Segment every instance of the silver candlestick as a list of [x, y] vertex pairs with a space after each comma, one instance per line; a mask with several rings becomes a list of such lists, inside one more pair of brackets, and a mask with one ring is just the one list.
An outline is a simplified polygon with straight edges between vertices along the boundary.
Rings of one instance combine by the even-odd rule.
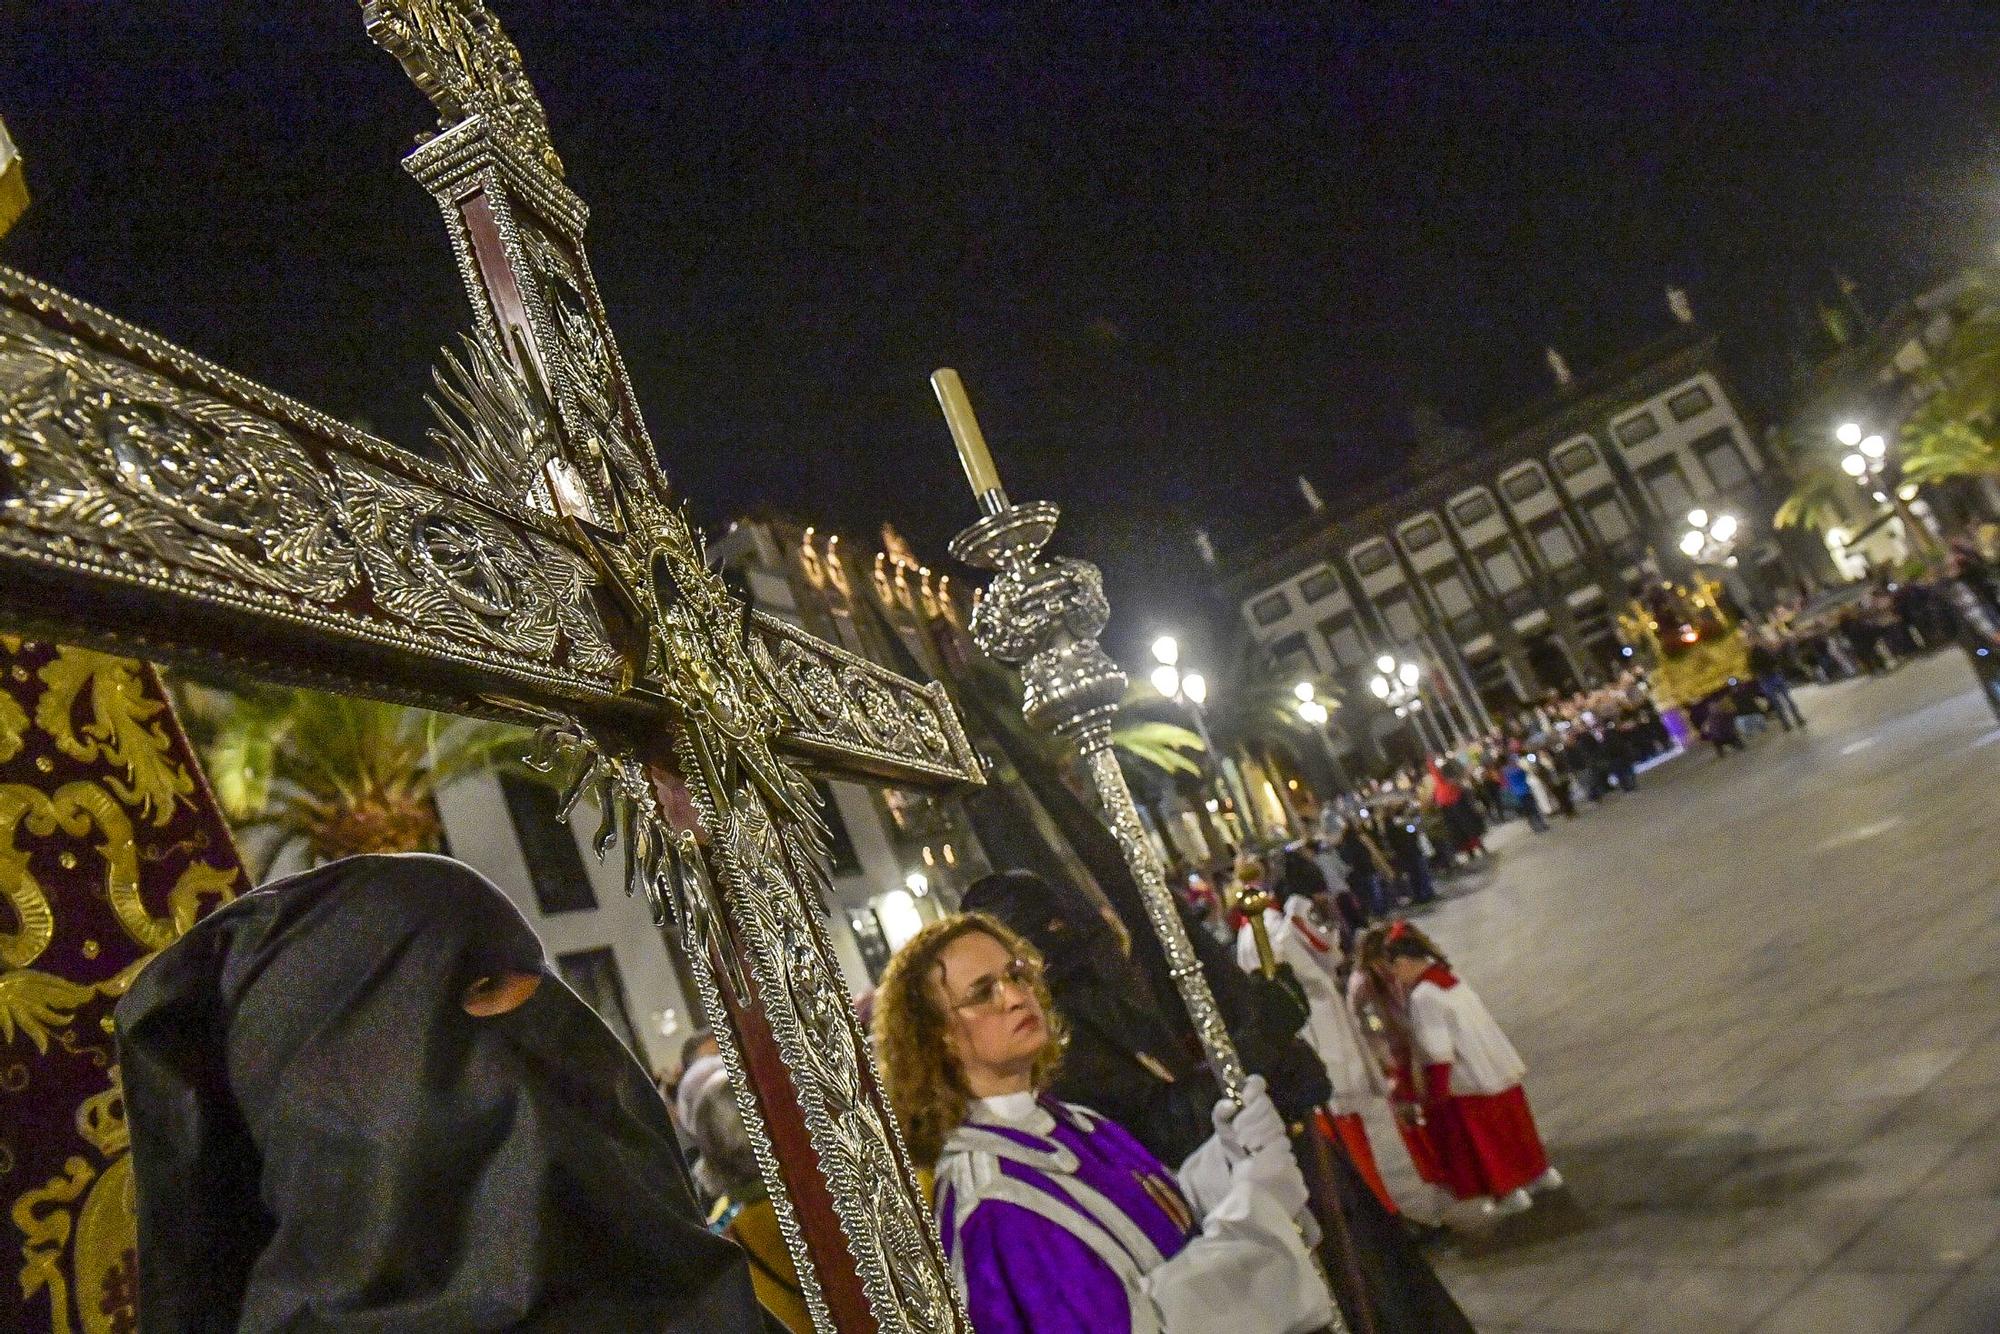
[[1060, 519], [1058, 507], [1049, 501], [1012, 505], [996, 484], [978, 494], [985, 516], [950, 541], [952, 555], [968, 564], [997, 572], [975, 609], [970, 626], [975, 644], [995, 659], [1018, 666], [1025, 687], [1023, 713], [1028, 723], [1075, 742], [1088, 770], [1106, 820], [1139, 887], [1153, 929], [1165, 953], [1171, 977], [1222, 1089], [1239, 1098], [1246, 1072], [1205, 979], [1159, 861], [1144, 834], [1131, 792], [1113, 751], [1111, 731], [1128, 679], [1098, 643], [1111, 614], [1098, 567], [1077, 559], [1041, 556]]

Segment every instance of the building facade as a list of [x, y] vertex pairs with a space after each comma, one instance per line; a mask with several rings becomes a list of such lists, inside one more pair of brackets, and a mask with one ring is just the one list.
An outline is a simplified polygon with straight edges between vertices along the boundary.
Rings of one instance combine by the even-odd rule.
[[[1346, 701], [1329, 726], [1336, 753], [1371, 769], [1419, 755], [1425, 729], [1448, 746], [1472, 738], [1525, 701], [1603, 680], [1621, 660], [1615, 618], [1650, 558], [1672, 570], [1692, 511], [1731, 514], [1738, 523], [1726, 576], [1738, 597], [1756, 603], [1797, 576], [1770, 530], [1770, 517], [1783, 491], [1717, 358], [1717, 338], [1687, 320], [1683, 301], [1673, 332], [1604, 367], [1575, 378], [1552, 352], [1557, 392], [1476, 432], [1446, 428], [1428, 411], [1416, 414], [1417, 447], [1409, 471], [1316, 511], [1224, 568], [1225, 589], [1254, 642], [1282, 669], [1323, 673], [1341, 681]], [[1415, 663], [1423, 672], [1416, 718], [1379, 706], [1367, 686], [1382, 655]]]

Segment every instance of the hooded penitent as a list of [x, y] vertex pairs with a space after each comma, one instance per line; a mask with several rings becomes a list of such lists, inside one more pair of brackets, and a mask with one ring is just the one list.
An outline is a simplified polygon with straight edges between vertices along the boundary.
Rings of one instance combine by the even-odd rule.
[[[497, 889], [466, 866], [437, 856], [355, 856], [272, 884], [204, 920], [147, 967], [116, 1011], [138, 1190], [142, 1320], [147, 1331], [321, 1329], [728, 1331], [764, 1329], [740, 1252], [702, 1228], [663, 1103], [636, 1060], [549, 968], [533, 931]], [[511, 972], [540, 977], [532, 996], [512, 1011], [479, 1019], [464, 1008], [469, 986]]]

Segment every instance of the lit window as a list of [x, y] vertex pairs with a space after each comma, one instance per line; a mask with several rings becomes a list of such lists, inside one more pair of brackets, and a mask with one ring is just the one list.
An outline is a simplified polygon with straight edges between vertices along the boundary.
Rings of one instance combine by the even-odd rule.
[[1546, 484], [1538, 470], [1530, 468], [1510, 475], [1502, 480], [1501, 487], [1508, 500], [1517, 504], [1539, 494], [1546, 489]]
[[1591, 503], [1588, 510], [1591, 523], [1601, 541], [1607, 544], [1615, 543], [1630, 535], [1632, 528], [1624, 508], [1615, 496], [1607, 494]]
[[1667, 402], [1668, 410], [1676, 421], [1686, 421], [1713, 408], [1713, 400], [1706, 387], [1700, 384], [1695, 384], [1672, 395]]
[[1565, 477], [1574, 477], [1589, 469], [1598, 462], [1595, 449], [1589, 442], [1580, 440], [1569, 443], [1557, 450], [1552, 457], [1557, 470]]
[[1259, 598], [1252, 606], [1251, 615], [1258, 625], [1267, 626], [1284, 619], [1290, 609], [1290, 603], [1282, 589]]
[[1473, 603], [1464, 579], [1454, 572], [1432, 582], [1433, 595], [1441, 615], [1454, 619], [1473, 610]]
[[1718, 489], [1727, 489], [1747, 480], [1749, 472], [1731, 431], [1725, 427], [1697, 441], [1695, 448], [1702, 465]]
[[1454, 502], [1451, 507], [1452, 516], [1461, 528], [1471, 528], [1495, 515], [1495, 505], [1490, 495], [1480, 492]]
[[1329, 568], [1322, 568], [1305, 579], [1299, 586], [1299, 593], [1304, 602], [1309, 605], [1326, 600], [1334, 596], [1340, 590], [1340, 582], [1336, 573]]
[[1658, 421], [1649, 410], [1619, 423], [1613, 430], [1622, 445], [1628, 448], [1638, 445], [1659, 434], [1660, 428]]
[[1564, 568], [1576, 560], [1578, 553], [1567, 527], [1558, 520], [1553, 519], [1538, 526], [1533, 533], [1537, 549], [1545, 563], [1552, 569]]
[[1525, 584], [1525, 575], [1513, 551], [1502, 546], [1484, 555], [1481, 560], [1487, 583], [1496, 596], [1504, 596]]
[[1435, 519], [1426, 517], [1405, 529], [1402, 536], [1405, 550], [1414, 554], [1436, 544], [1443, 536], [1442, 529]]
[[1378, 540], [1356, 549], [1352, 556], [1356, 573], [1364, 578], [1380, 572], [1392, 564], [1394, 557], [1386, 542]]
[[1695, 496], [1685, 474], [1676, 459], [1670, 457], [1659, 461], [1643, 470], [1642, 476], [1660, 511], [1671, 518], [1685, 515], [1694, 504]]

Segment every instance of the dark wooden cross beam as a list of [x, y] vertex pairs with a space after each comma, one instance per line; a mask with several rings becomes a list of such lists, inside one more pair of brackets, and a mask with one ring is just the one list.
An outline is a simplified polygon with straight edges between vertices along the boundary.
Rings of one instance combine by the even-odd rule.
[[0, 268], [0, 626], [164, 661], [219, 664], [253, 675], [540, 725], [545, 763], [568, 765], [576, 789], [591, 788], [625, 845], [630, 875], [682, 933], [815, 1321], [825, 1331], [956, 1331], [967, 1327], [819, 917], [825, 890], [816, 802], [799, 769], [928, 785], [979, 783], [980, 767], [940, 686], [916, 684], [738, 603], [712, 571], [655, 458], [584, 253], [585, 206], [569, 189], [518, 53], [479, 0], [366, 0], [365, 27], [438, 108], [440, 127], [404, 163], [440, 206], [474, 312], [473, 329], [438, 371], [433, 463], [341, 423], [27, 278]]

